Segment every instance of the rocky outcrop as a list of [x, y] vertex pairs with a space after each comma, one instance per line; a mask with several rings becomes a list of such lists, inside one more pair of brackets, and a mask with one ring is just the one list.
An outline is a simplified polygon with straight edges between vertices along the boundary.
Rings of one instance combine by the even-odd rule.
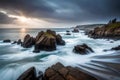
[[18, 46], [20, 44], [22, 44], [22, 42], [20, 38], [17, 42]]
[[36, 69], [33, 67], [30, 68], [20, 75], [17, 80], [42, 80], [43, 78], [43, 73], [40, 71], [37, 77], [36, 74]]
[[37, 80], [36, 75], [36, 71], [34, 67], [32, 67], [30, 68], [23, 73], [17, 80]]
[[57, 45], [65, 45], [65, 42], [62, 38], [60, 34], [56, 35], [56, 41]]
[[47, 80], [97, 80], [97, 79], [81, 71], [77, 68], [75, 68], [68, 66], [66, 67], [61, 64], [62, 63], [58, 63], [54, 65], [53, 66], [48, 68], [45, 72], [44, 75], [44, 79]]
[[[23, 47], [26, 48], [32, 47], [34, 44], [34, 51], [33, 52], [37, 53], [41, 51], [39, 50], [50, 51], [56, 50], [56, 45], [65, 45], [65, 42], [62, 38], [60, 34], [56, 34], [56, 32], [51, 30], [47, 30], [46, 32], [42, 31], [38, 33], [38, 35], [34, 38], [32, 37], [28, 34], [25, 36], [23, 41], [22, 44]], [[19, 40], [18, 43], [21, 43], [21, 40]]]
[[67, 30], [65, 35], [71, 35], [70, 31]]
[[111, 48], [111, 50], [120, 50], [120, 44], [119, 46]]
[[94, 38], [120, 38], [120, 22], [116, 22], [116, 19], [115, 19], [111, 21], [107, 24], [102, 27], [97, 27], [93, 30], [92, 30], [86, 34], [89, 35], [87, 36]]
[[72, 32], [77, 33], [79, 32], [79, 29], [78, 28], [74, 28]]
[[91, 52], [95, 52], [91, 49], [93, 48], [91, 48], [85, 44], [81, 44], [83, 45], [76, 45], [73, 50], [73, 52], [81, 54], [86, 54]]
[[22, 45], [24, 48], [28, 48], [33, 46], [35, 43], [35, 39], [28, 34], [24, 37], [24, 39]]
[[10, 43], [12, 41], [9, 39], [7, 39], [2, 41], [5, 43]]
[[59, 63], [57, 63], [54, 65], [45, 70], [45, 73], [44, 74], [40, 71], [37, 77], [36, 74], [36, 69], [33, 67], [30, 68], [20, 75], [17, 80], [98, 80], [96, 78], [88, 74], [81, 71], [80, 70], [79, 68], [75, 67], [74, 68], [69, 66], [66, 67], [62, 65], [62, 64], [58, 62]]
[[55, 33], [57, 32], [50, 30], [45, 31], [47, 32], [42, 32], [44, 31], [39, 32], [35, 39], [35, 47], [33, 52], [37, 52], [36, 53], [41, 51], [39, 50], [50, 51], [56, 50], [56, 45], [65, 45], [65, 41], [62, 39], [61, 35], [57, 34]]

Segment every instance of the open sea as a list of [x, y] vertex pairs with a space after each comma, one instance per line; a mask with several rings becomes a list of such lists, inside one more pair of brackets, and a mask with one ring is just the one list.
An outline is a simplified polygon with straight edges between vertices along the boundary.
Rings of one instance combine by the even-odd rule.
[[[66, 45], [64, 46], [57, 46], [57, 50], [49, 52], [43, 51], [42, 51], [39, 53], [34, 53], [32, 52], [34, 48], [35, 47], [29, 48], [24, 48], [19, 45], [15, 44], [7, 43], [3, 43], [4, 38], [5, 39], [9, 39], [13, 41], [20, 39], [24, 40], [23, 39], [26, 34], [30, 34], [30, 35], [35, 37], [36, 36], [38, 32], [43, 31], [41, 30], [45, 31], [47, 29], [0, 29], [0, 80], [16, 80], [20, 75], [22, 73], [29, 68], [33, 66], [37, 68], [36, 69], [44, 72], [45, 70], [46, 69], [52, 65], [58, 62], [60, 62], [66, 66], [69, 66], [78, 67], [83, 71], [95, 77], [99, 80], [120, 80], [120, 51], [109, 51], [105, 52], [102, 50], [106, 49], [110, 49], [119, 45], [120, 45], [120, 40], [116, 41], [104, 39], [94, 39], [90, 38], [86, 35], [85, 34], [83, 30], [79, 30], [81, 31], [78, 33], [73, 33], [71, 32], [71, 35], [64, 35], [66, 34], [66, 30], [70, 30], [71, 31], [71, 29], [65, 28], [52, 28], [52, 29], [62, 36], [66, 43]], [[73, 53], [73, 49], [75, 45], [82, 44], [85, 43], [92, 48], [95, 52], [87, 55], [81, 55]], [[110, 42], [113, 41], [113, 43]]]

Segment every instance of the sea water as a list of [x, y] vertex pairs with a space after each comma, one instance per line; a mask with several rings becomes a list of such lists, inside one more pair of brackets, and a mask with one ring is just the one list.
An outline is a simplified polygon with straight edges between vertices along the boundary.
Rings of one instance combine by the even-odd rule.
[[[46, 29], [5, 29], [0, 29], [0, 80], [16, 80], [24, 71], [33, 66], [36, 67], [37, 71], [39, 71], [39, 70], [44, 72], [47, 68], [56, 63], [59, 62], [66, 66], [79, 67], [82, 71], [87, 73], [99, 79], [100, 80], [120, 80], [120, 53], [119, 51], [115, 52], [116, 51], [109, 51], [105, 52], [102, 50], [109, 49], [110, 49], [119, 45], [120, 41], [116, 41], [104, 39], [94, 39], [90, 38], [86, 35], [85, 34], [83, 30], [79, 30], [81, 31], [78, 33], [73, 33], [71, 32], [71, 35], [64, 35], [66, 34], [66, 30], [70, 30], [71, 31], [71, 29], [63, 28], [52, 28], [52, 30], [56, 31], [56, 33], [61, 35], [63, 39], [64, 41], [65, 39], [66, 45], [64, 46], [57, 46], [57, 50], [49, 52], [44, 51], [40, 51], [40, 53], [33, 53], [34, 47], [30, 48], [24, 48], [19, 45], [15, 44], [7, 43], [3, 43], [2, 40], [6, 39], [10, 39], [13, 41], [20, 39], [24, 40], [23, 39], [26, 34], [30, 34], [30, 35], [35, 37], [36, 36], [38, 32], [43, 31], [41, 30], [45, 31]], [[89, 53], [91, 54], [85, 55], [75, 54], [73, 51], [74, 46], [83, 44], [84, 42], [94, 50], [94, 53]], [[110, 42], [113, 41], [113, 43]]]

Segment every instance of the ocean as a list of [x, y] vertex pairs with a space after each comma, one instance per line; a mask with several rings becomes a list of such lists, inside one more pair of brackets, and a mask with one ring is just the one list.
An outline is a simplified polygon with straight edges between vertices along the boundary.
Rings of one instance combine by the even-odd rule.
[[[104, 39], [93, 39], [88, 37], [83, 30], [79, 30], [81, 31], [78, 33], [72, 33], [71, 31], [71, 35], [64, 35], [66, 34], [66, 30], [71, 30], [69, 31], [73, 30], [69, 28], [50, 28], [55, 31], [63, 37], [63, 40], [65, 40], [66, 44], [65, 46], [57, 46], [57, 50], [49, 52], [45, 51], [40, 51], [40, 53], [33, 53], [33, 51], [34, 47], [30, 48], [24, 48], [19, 45], [15, 44], [10, 44], [14, 41], [20, 39], [24, 40], [23, 39], [26, 34], [30, 34], [30, 35], [35, 37], [37, 34], [39, 32], [43, 30], [43, 31], [47, 30], [42, 28], [43, 29], [0, 29], [0, 80], [16, 80], [24, 71], [33, 66], [36, 67], [37, 71], [39, 70], [44, 72], [45, 70], [46, 69], [52, 65], [58, 62], [60, 62], [66, 66], [78, 67], [83, 71], [95, 77], [99, 80], [120, 80], [120, 51], [110, 51], [104, 52], [103, 50], [118, 46], [120, 44], [120, 40], [116, 41]], [[89, 46], [94, 50], [94, 53], [86, 54], [88, 55], [83, 55], [75, 54], [73, 51], [74, 46], [80, 44], [82, 44], [85, 43]], [[4, 38], [5, 39], [9, 39], [13, 41], [10, 43], [3, 43]], [[113, 41], [113, 43], [110, 42]]]

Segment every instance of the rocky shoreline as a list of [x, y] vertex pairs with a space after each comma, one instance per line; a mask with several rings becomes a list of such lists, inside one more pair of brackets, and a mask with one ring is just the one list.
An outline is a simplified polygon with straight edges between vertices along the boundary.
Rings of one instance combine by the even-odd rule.
[[81, 71], [80, 70], [80, 69], [76, 67], [66, 66], [66, 67], [60, 63], [59, 62], [57, 63], [54, 65], [53, 65], [44, 71], [46, 72], [44, 73], [43, 73], [40, 71], [38, 76], [36, 76], [36, 69], [33, 67], [30, 68], [23, 73], [17, 80], [98, 80], [96, 78], [92, 76]]
[[93, 29], [95, 30], [92, 30], [86, 33], [89, 37], [96, 39], [100, 38], [111, 39], [117, 40], [120, 39], [120, 22], [115, 19], [111, 20], [108, 22], [109, 23], [101, 27], [97, 27]]

